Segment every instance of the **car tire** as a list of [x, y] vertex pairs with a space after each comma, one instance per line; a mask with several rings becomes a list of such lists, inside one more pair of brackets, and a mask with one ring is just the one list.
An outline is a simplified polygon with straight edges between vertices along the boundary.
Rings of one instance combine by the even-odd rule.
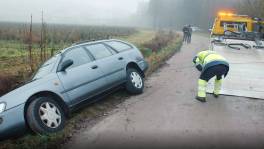
[[139, 73], [139, 71], [133, 68], [128, 68], [127, 72], [127, 76], [126, 89], [129, 93], [134, 94], [142, 94], [144, 89], [144, 79], [141, 73]]
[[54, 100], [50, 97], [39, 97], [34, 100], [34, 101], [30, 103], [26, 113], [26, 116], [27, 122], [29, 126], [32, 131], [38, 134], [44, 134], [55, 133], [60, 131], [64, 129], [66, 119], [65, 114], [60, 105]]

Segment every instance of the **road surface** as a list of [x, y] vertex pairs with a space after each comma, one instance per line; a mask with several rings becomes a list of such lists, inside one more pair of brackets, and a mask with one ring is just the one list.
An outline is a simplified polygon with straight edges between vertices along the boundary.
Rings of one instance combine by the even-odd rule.
[[104, 118], [96, 124], [88, 128], [83, 129], [80, 133], [76, 134], [71, 141], [65, 144], [64, 148], [90, 148], [155, 148], [217, 148], [221, 149], [226, 148], [264, 148], [264, 100], [256, 100], [240, 97], [221, 96], [218, 100], [208, 94], [208, 102], [204, 104], [199, 102], [194, 99], [197, 89], [197, 82], [199, 74], [192, 65], [192, 59], [198, 51], [207, 49], [209, 39], [204, 36], [194, 35], [192, 44], [183, 46], [180, 52], [176, 54], [160, 69], [147, 79], [145, 93], [141, 95], [131, 97], [117, 108], [108, 116]]

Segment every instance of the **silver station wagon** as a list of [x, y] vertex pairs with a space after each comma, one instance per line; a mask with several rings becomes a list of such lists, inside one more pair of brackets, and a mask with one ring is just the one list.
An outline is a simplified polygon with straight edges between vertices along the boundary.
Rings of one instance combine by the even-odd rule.
[[85, 103], [89, 103], [93, 102], [106, 93], [108, 93], [117, 87], [124, 86], [129, 93], [135, 94], [139, 94], [143, 93], [144, 85], [144, 72], [148, 69], [148, 65], [140, 51], [133, 44], [118, 40], [104, 40], [100, 41], [80, 43], [61, 51], [61, 52], [44, 63], [39, 69], [31, 81], [19, 88], [1, 97], [0, 98], [0, 139], [2, 140], [13, 136], [19, 132], [25, 133], [26, 130], [31, 130], [38, 134], [46, 134], [60, 131], [64, 128], [66, 119], [70, 113], [78, 108]]

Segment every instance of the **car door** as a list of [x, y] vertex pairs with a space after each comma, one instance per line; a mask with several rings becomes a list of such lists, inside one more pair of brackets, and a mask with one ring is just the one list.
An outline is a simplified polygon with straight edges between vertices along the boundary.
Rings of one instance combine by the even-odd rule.
[[101, 43], [97, 43], [99, 44], [94, 44], [85, 46], [85, 47], [93, 56], [95, 58], [98, 65], [102, 70], [105, 78], [107, 81], [109, 87], [118, 85], [119, 84], [124, 80], [124, 76], [125, 70], [124, 65], [124, 61], [123, 57], [117, 55], [117, 53], [113, 50]]
[[116, 51], [117, 53], [114, 57], [115, 60], [119, 60], [120, 63], [120, 67], [123, 68], [124, 68], [122, 73], [121, 74], [121, 78], [126, 80], [126, 75], [127, 77], [126, 70], [127, 63], [130, 59], [127, 57], [132, 57], [134, 56], [130, 54], [132, 54], [135, 52], [131, 52], [133, 49], [134, 48], [130, 45], [126, 43], [119, 41], [111, 40], [113, 41], [108, 41], [104, 43]]
[[92, 58], [86, 50], [81, 47], [78, 47], [71, 49], [64, 53], [61, 61], [60, 64], [67, 60], [73, 60], [73, 65], [66, 69], [66, 71], [62, 72], [58, 72], [58, 76], [62, 83], [65, 89], [64, 93], [67, 94], [70, 98], [72, 102], [70, 102], [74, 105], [79, 103], [86, 99], [95, 95], [106, 85], [106, 81], [104, 77], [100, 67], [96, 66], [98, 65], [96, 61]]

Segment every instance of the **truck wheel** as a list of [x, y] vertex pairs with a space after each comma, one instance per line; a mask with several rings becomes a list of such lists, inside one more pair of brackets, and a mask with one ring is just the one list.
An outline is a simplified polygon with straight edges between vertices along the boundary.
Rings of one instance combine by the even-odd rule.
[[65, 117], [65, 113], [64, 112], [58, 103], [50, 97], [39, 97], [32, 102], [31, 102], [27, 110], [26, 115], [27, 120], [28, 124], [32, 131], [33, 131], [38, 134], [44, 134], [55, 133], [60, 131], [64, 128], [66, 119]]
[[144, 87], [144, 78], [142, 76], [136, 69], [132, 68], [128, 68], [127, 72], [127, 76], [126, 89], [129, 93], [134, 94], [139, 94], [143, 93]]

